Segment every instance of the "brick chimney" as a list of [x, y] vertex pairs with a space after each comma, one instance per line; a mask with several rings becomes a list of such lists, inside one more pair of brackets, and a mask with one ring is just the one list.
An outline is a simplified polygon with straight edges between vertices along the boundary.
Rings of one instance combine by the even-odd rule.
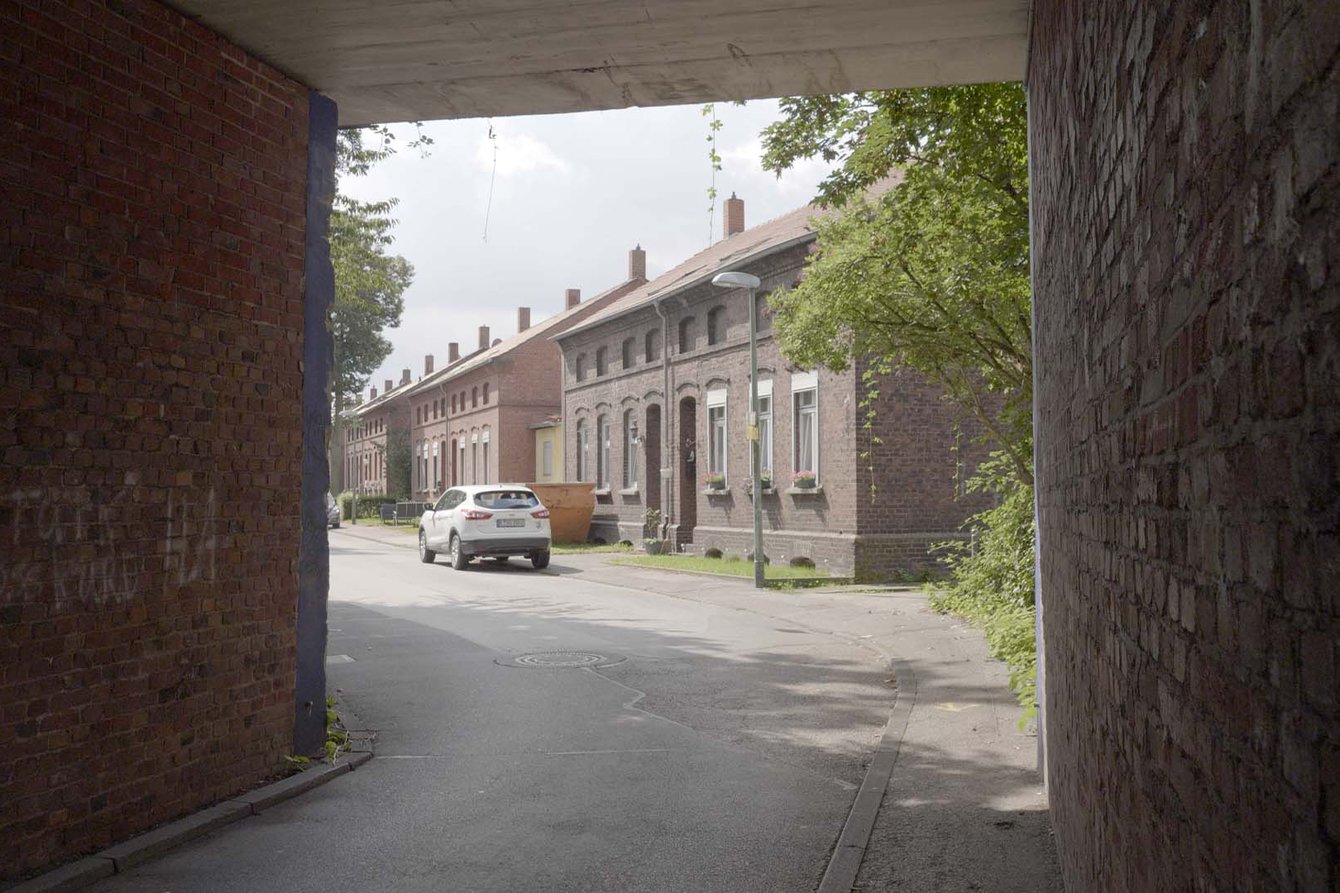
[[517, 311], [517, 332], [519, 334], [527, 330], [531, 324], [531, 311], [529, 307], [519, 307]]
[[723, 217], [724, 231], [724, 237], [728, 238], [745, 230], [744, 202], [733, 193], [731, 197], [725, 201]]
[[580, 303], [581, 297], [580, 289], [570, 289], [566, 289], [565, 298], [565, 308], [570, 309], [576, 306]]
[[400, 383], [401, 386], [409, 384], [412, 380], [411, 375], [411, 370], [407, 368], [402, 370], [402, 377]]
[[434, 370], [434, 355], [428, 354], [430, 355], [425, 355], [424, 366], [424, 375], [427, 376], [432, 374]]
[[479, 338], [479, 349], [487, 349], [490, 345], [489, 326], [480, 326], [478, 330]]
[[371, 387], [369, 401], [375, 400], [378, 396], [378, 392], [375, 386]]
[[646, 253], [638, 244], [635, 248], [629, 252], [628, 275], [628, 279], [633, 280], [639, 279], [646, 280]]
[[394, 387], [394, 382], [390, 379], [386, 379], [384, 382], [384, 387], [383, 394], [389, 393]]
[[458, 342], [448, 342], [448, 365], [452, 364], [458, 361], [460, 357], [459, 344]]

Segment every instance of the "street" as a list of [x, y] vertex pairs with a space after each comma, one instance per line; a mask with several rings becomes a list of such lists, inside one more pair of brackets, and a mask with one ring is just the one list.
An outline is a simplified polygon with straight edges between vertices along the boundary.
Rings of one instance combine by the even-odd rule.
[[[526, 561], [476, 563], [466, 572], [419, 563], [409, 535], [339, 529], [331, 533], [329, 685], [356, 726], [376, 731], [375, 759], [349, 775], [129, 872], [98, 888], [113, 891], [326, 891], [332, 889], [443, 891], [808, 891], [817, 887], [896, 699], [890, 664], [870, 620], [899, 604], [886, 595], [805, 591], [754, 593], [748, 583], [608, 566], [605, 556], [556, 556], [547, 572], [534, 572]], [[918, 859], [906, 853], [919, 832], [888, 823], [888, 799], [863, 872], [881, 884], [920, 876], [918, 862], [961, 861], [982, 833], [1004, 853], [982, 868], [999, 881], [1017, 861], [1019, 880], [981, 889], [1046, 889], [1051, 857], [1019, 846], [1047, 841], [1036, 781], [1019, 768], [961, 763], [950, 773], [978, 813], [989, 800], [990, 811], [954, 845], [935, 827], [957, 811], [925, 811], [935, 800], [921, 781], [912, 797], [927, 838]], [[917, 728], [934, 739], [964, 711], [976, 710], [975, 730], [987, 714], [1020, 764], [1033, 740], [1006, 728], [1010, 717], [976, 692], [959, 707], [910, 725], [904, 760], [913, 767], [931, 751], [914, 749]], [[872, 850], [885, 838], [899, 842], [902, 852]], [[943, 620], [918, 613], [917, 625]]]

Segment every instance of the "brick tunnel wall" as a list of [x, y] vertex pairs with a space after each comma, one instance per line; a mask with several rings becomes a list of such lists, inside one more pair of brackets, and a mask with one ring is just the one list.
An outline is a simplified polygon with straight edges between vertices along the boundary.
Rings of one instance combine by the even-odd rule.
[[1033, 160], [1038, 361], [1040, 554], [1045, 620], [1049, 778], [1056, 837], [1069, 888], [1077, 890], [1324, 890], [1340, 885], [1340, 725], [1337, 645], [1340, 641], [1340, 337], [1340, 73], [1340, 16], [1334, 3], [1267, 1], [1256, 3], [1086, 4], [1041, 0], [1035, 4], [1029, 84]]
[[0, 285], [0, 538], [0, 881], [79, 854], [252, 786], [277, 768], [292, 747], [299, 518], [307, 91], [216, 36], [150, 0], [43, 3], [0, 3], [0, 246], [6, 271]]

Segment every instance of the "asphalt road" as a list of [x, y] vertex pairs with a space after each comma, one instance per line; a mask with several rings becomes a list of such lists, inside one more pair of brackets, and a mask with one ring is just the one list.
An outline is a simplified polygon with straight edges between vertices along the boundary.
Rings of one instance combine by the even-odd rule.
[[[556, 557], [548, 572], [536, 573], [520, 560], [455, 572], [443, 562], [423, 566], [408, 548], [333, 531], [329, 683], [363, 726], [376, 730], [375, 759], [350, 775], [114, 879], [99, 888], [111, 891], [508, 891], [811, 891], [817, 886], [894, 701], [887, 664], [860, 642], [859, 625], [847, 636], [749, 610], [740, 585], [640, 571], [594, 572], [593, 560]], [[700, 596], [716, 588], [728, 596], [717, 603]]]

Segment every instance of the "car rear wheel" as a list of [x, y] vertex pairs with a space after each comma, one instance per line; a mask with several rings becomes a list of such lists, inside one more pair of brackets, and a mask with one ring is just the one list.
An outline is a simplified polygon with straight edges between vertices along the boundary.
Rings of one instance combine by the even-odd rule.
[[456, 570], [465, 570], [469, 563], [469, 559], [462, 551], [460, 540], [458, 535], [453, 533], [450, 540], [450, 547], [451, 565]]
[[530, 559], [533, 567], [537, 570], [546, 568], [550, 562], [550, 550], [546, 549], [537, 551], [532, 554]]
[[433, 563], [437, 554], [428, 547], [425, 533], [420, 529], [418, 540], [419, 540], [419, 556], [422, 563]]

